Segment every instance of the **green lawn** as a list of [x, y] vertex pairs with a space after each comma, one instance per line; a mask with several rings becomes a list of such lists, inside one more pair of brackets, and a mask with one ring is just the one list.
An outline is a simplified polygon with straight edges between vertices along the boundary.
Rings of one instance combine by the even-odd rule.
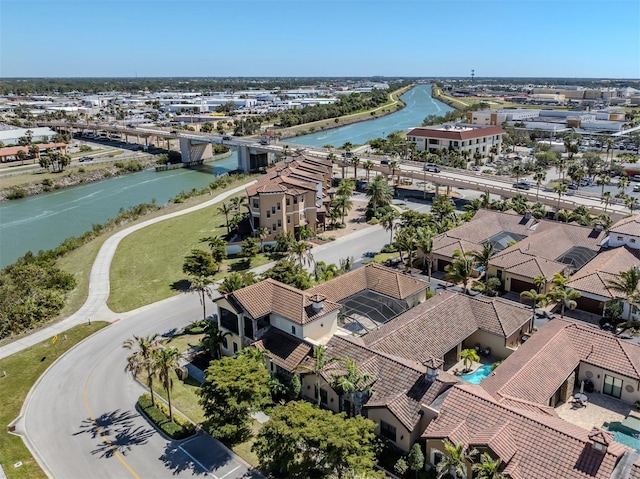
[[[60, 336], [54, 348], [50, 340], [45, 341], [6, 358], [0, 360], [0, 371], [6, 371], [6, 377], [0, 377], [0, 436], [0, 463], [9, 479], [20, 479], [47, 478], [33, 458], [20, 437], [8, 433], [6, 426], [18, 416], [23, 403], [30, 389], [43, 372], [61, 355], [80, 341], [109, 324], [105, 322], [92, 322], [91, 325], [85, 324], [77, 326], [65, 332], [67, 337], [66, 341]], [[18, 462], [24, 463], [21, 467], [16, 468], [12, 465]]]
[[[200, 424], [205, 420], [203, 410], [199, 403], [199, 398], [198, 391], [201, 385], [190, 376], [184, 381], [178, 378], [175, 372], [172, 372], [173, 386], [171, 393], [172, 407], [176, 409], [196, 424]], [[153, 387], [155, 392], [166, 400], [167, 398], [166, 393], [158, 381], [156, 380]]]
[[200, 345], [201, 339], [206, 335], [202, 334], [180, 334], [182, 335], [173, 336], [162, 342], [167, 346], [174, 347], [178, 349], [181, 353], [185, 352], [193, 347]]

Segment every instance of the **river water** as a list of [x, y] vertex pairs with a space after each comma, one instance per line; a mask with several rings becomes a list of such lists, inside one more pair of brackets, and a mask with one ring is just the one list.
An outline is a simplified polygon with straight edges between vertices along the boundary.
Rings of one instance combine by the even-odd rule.
[[[0, 203], [0, 267], [10, 264], [29, 250], [34, 252], [54, 248], [68, 237], [81, 235], [95, 224], [100, 224], [117, 215], [120, 209], [155, 200], [162, 205], [182, 191], [194, 188], [201, 189], [213, 181], [215, 174], [237, 169], [237, 156], [235, 152], [231, 157], [205, 165], [202, 171], [180, 169], [163, 172], [146, 171], [22, 199]], [[348, 141], [354, 144], [361, 144], [397, 130], [404, 130], [419, 125], [428, 114], [442, 114], [452, 108], [431, 98], [431, 85], [420, 85], [401, 96], [407, 105], [404, 109], [387, 116], [289, 140], [287, 143], [315, 146], [330, 144], [339, 146]]]
[[453, 109], [447, 105], [431, 97], [431, 85], [419, 85], [401, 96], [402, 100], [406, 103], [406, 107], [396, 113], [365, 122], [361, 122], [334, 129], [319, 132], [286, 140], [286, 143], [320, 147], [330, 144], [338, 148], [348, 141], [354, 144], [363, 144], [374, 138], [381, 138], [395, 131], [405, 131], [410, 128], [420, 126], [426, 116], [434, 114], [440, 116]]

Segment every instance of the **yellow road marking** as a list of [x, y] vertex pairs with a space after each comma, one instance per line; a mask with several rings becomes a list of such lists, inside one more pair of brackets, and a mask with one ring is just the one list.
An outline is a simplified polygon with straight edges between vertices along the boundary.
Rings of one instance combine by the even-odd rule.
[[84, 385], [83, 394], [83, 398], [85, 406], [89, 414], [89, 416], [104, 443], [112, 450], [114, 454], [117, 458], [131, 474], [135, 479], [140, 479], [140, 477], [124, 459], [122, 456], [112, 444], [110, 440], [104, 435], [101, 427], [97, 423], [93, 413], [89, 405], [87, 395], [87, 391], [88, 383], [93, 373], [93, 369], [87, 378]]

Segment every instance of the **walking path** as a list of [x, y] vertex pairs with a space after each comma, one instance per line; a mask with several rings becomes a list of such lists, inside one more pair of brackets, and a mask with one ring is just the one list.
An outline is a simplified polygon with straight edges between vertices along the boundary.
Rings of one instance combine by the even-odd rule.
[[107, 303], [110, 291], [110, 266], [120, 241], [128, 235], [147, 226], [208, 207], [242, 191], [254, 181], [225, 192], [205, 202], [195, 206], [136, 224], [114, 234], [106, 240], [99, 252], [91, 269], [89, 289], [87, 300], [76, 313], [61, 321], [8, 344], [0, 348], [0, 359], [4, 358], [18, 352], [65, 331], [76, 325], [94, 320], [114, 322], [125, 315], [117, 314], [108, 308]]

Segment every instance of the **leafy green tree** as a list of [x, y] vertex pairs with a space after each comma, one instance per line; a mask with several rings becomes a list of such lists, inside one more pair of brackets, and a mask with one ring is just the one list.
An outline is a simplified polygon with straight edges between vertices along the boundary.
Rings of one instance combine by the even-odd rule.
[[170, 421], [173, 421], [171, 394], [173, 383], [172, 372], [178, 372], [181, 355], [177, 348], [171, 347], [156, 348], [152, 355], [155, 371], [156, 369], [158, 378], [167, 394], [167, 397], [169, 409], [169, 417]]
[[455, 250], [453, 254], [453, 262], [445, 267], [446, 275], [448, 280], [456, 284], [461, 283], [463, 284], [464, 292], [468, 294], [468, 284], [472, 274], [475, 263], [475, 260], [470, 256], [460, 250]]
[[453, 203], [451, 198], [445, 195], [438, 195], [433, 201], [431, 212], [433, 216], [437, 223], [441, 223], [447, 218], [455, 218], [455, 207]]
[[223, 332], [219, 327], [217, 321], [206, 321], [205, 334], [201, 341], [201, 343], [205, 350], [209, 351], [212, 359], [217, 360], [221, 359], [222, 355], [221, 347], [223, 346], [226, 340], [226, 337], [232, 334], [229, 332]]
[[158, 345], [158, 335], [154, 334], [149, 336], [135, 336], [131, 339], [126, 340], [123, 344], [123, 348], [134, 351], [127, 357], [127, 363], [125, 367], [125, 372], [131, 372], [134, 377], [136, 377], [143, 372], [145, 373], [145, 382], [150, 392], [152, 405], [155, 405], [155, 398], [153, 388], [153, 380], [157, 373], [156, 366], [153, 356], [154, 352]]
[[313, 361], [310, 365], [304, 364], [299, 365], [295, 371], [304, 374], [313, 374], [315, 377], [315, 393], [317, 401], [317, 405], [320, 406], [321, 402], [320, 387], [321, 372], [329, 365], [339, 360], [339, 358], [327, 356], [325, 347], [320, 345], [321, 346], [314, 346], [313, 353]]
[[437, 478], [440, 479], [444, 478], [448, 474], [452, 475], [454, 479], [462, 479], [467, 477], [467, 462], [471, 463], [478, 452], [475, 448], [470, 451], [468, 451], [462, 443], [453, 444], [447, 439], [445, 439], [444, 444], [445, 452], [448, 454], [445, 454], [442, 461], [435, 467], [438, 474]]
[[310, 276], [299, 263], [289, 258], [285, 258], [280, 260], [270, 269], [263, 274], [263, 277], [267, 278], [271, 278], [275, 280], [289, 285], [302, 290], [307, 289], [311, 286]]
[[477, 463], [473, 464], [472, 468], [475, 473], [474, 477], [477, 479], [506, 479], [508, 477], [499, 472], [502, 464], [501, 459], [494, 460], [489, 454], [488, 452], [483, 452], [481, 456], [481, 461]]
[[17, 151], [16, 156], [17, 160], [21, 162], [21, 165], [23, 165], [25, 158], [26, 160], [27, 154], [25, 150], [18, 150], [18, 153]]
[[250, 263], [251, 259], [259, 253], [260, 249], [260, 242], [258, 239], [249, 237], [242, 241], [241, 246], [241, 255], [246, 258], [247, 258]]
[[184, 273], [193, 277], [206, 277], [215, 275], [219, 268], [219, 265], [215, 261], [211, 253], [203, 250], [193, 249], [189, 255], [187, 255], [183, 264], [183, 271]]
[[263, 427], [257, 437], [252, 449], [258, 457], [262, 468], [280, 477], [301, 478], [315, 477], [320, 478], [339, 478], [356, 477], [379, 478], [383, 475], [375, 470], [375, 422], [360, 416], [346, 419], [343, 414], [334, 414], [330, 411], [320, 409], [304, 401], [296, 401], [274, 407], [270, 414], [270, 419]]
[[463, 360], [465, 368], [465, 370], [469, 370], [473, 362], [479, 362], [480, 360], [478, 353], [475, 349], [463, 349], [460, 354], [460, 356]]
[[233, 272], [227, 275], [221, 284], [218, 288], [218, 291], [222, 294], [228, 294], [232, 292], [245, 287], [256, 283], [257, 281], [253, 272], [247, 271], [249, 272]]
[[640, 300], [640, 292], [638, 288], [640, 284], [640, 272], [634, 267], [632, 267], [628, 270], [620, 272], [616, 279], [607, 280], [607, 287], [612, 290], [622, 294], [629, 305], [629, 311], [627, 317], [627, 321], [631, 321], [631, 316], [633, 312], [634, 304]]
[[214, 259], [217, 263], [222, 263], [227, 257], [227, 243], [222, 237], [218, 236], [211, 236], [200, 239], [201, 242], [206, 242], [210, 249], [212, 255]]
[[416, 479], [418, 476], [418, 472], [424, 468], [425, 458], [419, 443], [415, 443], [412, 447], [408, 456], [407, 457], [407, 463], [410, 469], [415, 472]]
[[275, 249], [276, 251], [284, 253], [289, 251], [294, 241], [294, 235], [290, 232], [286, 232], [281, 230], [276, 234], [274, 238], [276, 242]]
[[66, 166], [70, 164], [71, 160], [70, 156], [56, 150], [51, 152], [47, 153], [48, 161], [44, 163], [53, 166], [53, 171], [62, 172]]
[[368, 183], [365, 192], [366, 195], [369, 199], [369, 203], [374, 210], [380, 207], [385, 206], [390, 204], [393, 196], [393, 191], [391, 186], [387, 182], [385, 178], [381, 175], [376, 175], [372, 181]]
[[255, 233], [256, 233], [260, 241], [260, 250], [263, 254], [264, 252], [264, 241], [268, 236], [268, 228], [264, 226], [261, 226], [256, 229]]
[[214, 436], [220, 439], [233, 442], [245, 440], [250, 434], [251, 413], [259, 411], [271, 402], [271, 394], [269, 390], [269, 384], [270, 376], [263, 360], [256, 356], [248, 354], [239, 354], [235, 356], [223, 358], [218, 361], [212, 361], [207, 369], [205, 381], [199, 392], [201, 405], [206, 419], [205, 424], [206, 429]]

